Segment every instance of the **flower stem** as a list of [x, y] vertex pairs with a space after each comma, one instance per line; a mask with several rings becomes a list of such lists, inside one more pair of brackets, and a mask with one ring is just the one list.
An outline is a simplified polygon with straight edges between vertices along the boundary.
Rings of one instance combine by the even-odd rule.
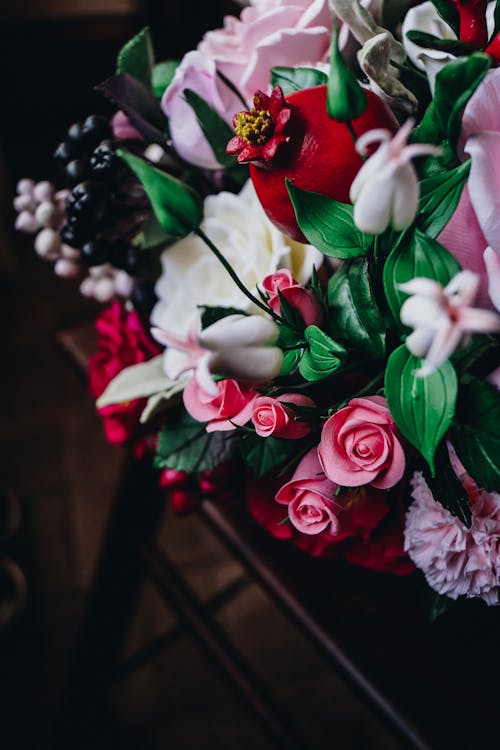
[[196, 227], [193, 231], [209, 248], [214, 254], [224, 267], [236, 285], [252, 303], [271, 316], [277, 322], [283, 325], [289, 325], [284, 319], [273, 311], [269, 306], [265, 304], [250, 292], [247, 288], [241, 281], [236, 273], [230, 264], [221, 252], [200, 227]]
[[346, 120], [345, 123], [348, 129], [354, 143], [356, 145], [358, 138], [358, 137], [355, 131], [352, 123], [350, 120]]

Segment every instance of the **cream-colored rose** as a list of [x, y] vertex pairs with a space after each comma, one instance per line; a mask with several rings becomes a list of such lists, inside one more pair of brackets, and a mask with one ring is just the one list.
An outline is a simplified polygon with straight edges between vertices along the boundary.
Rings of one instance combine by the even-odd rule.
[[[319, 265], [323, 256], [312, 247], [285, 238], [266, 218], [249, 180], [239, 195], [223, 192], [205, 199], [205, 217], [201, 228], [224, 255], [246, 287], [255, 294], [257, 285], [268, 275], [280, 268], [289, 268], [294, 278], [303, 283], [309, 278], [314, 264]], [[254, 313], [262, 313], [239, 289], [213, 253], [199, 237], [190, 235], [166, 249], [162, 256], [162, 273], [155, 288], [159, 299], [152, 313], [152, 324], [182, 338], [187, 336], [190, 324], [198, 307], [202, 305], [232, 307]], [[177, 352], [168, 349], [165, 360], [166, 374], [175, 366]]]

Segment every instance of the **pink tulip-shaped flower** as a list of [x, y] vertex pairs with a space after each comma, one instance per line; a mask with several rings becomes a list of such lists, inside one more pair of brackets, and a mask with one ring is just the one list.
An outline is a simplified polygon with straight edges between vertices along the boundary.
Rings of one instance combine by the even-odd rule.
[[374, 129], [362, 135], [356, 143], [356, 148], [360, 154], [364, 155], [368, 145], [377, 142], [381, 144], [376, 151], [363, 165], [352, 183], [350, 190], [350, 199], [354, 206], [354, 222], [361, 231], [371, 234], [380, 234], [390, 225], [397, 230], [402, 230], [410, 226], [417, 212], [420, 192], [418, 178], [411, 161], [414, 157], [441, 153], [441, 148], [428, 144], [406, 144], [415, 121], [409, 119], [394, 136], [386, 129]]
[[398, 286], [402, 291], [411, 295], [402, 305], [400, 315], [402, 323], [415, 329], [406, 339], [406, 345], [414, 356], [425, 358], [423, 366], [416, 371], [421, 377], [430, 374], [448, 359], [467, 333], [494, 333], [500, 331], [500, 316], [491, 311], [470, 307], [476, 296], [480, 278], [469, 270], [458, 273], [445, 288], [436, 281], [426, 278], [415, 278]]

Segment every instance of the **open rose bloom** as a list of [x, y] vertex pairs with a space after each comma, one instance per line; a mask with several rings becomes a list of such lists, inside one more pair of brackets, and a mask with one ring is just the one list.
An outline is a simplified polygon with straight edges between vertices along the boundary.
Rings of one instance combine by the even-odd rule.
[[484, 0], [384, 3], [379, 0], [249, 0], [237, 16], [228, 16], [178, 60], [155, 60], [147, 29], [121, 51], [117, 73], [98, 87], [117, 109], [110, 119], [92, 115], [70, 127], [55, 155], [62, 170], [60, 184], [21, 179], [14, 202], [18, 230], [33, 234], [35, 250], [61, 276], [79, 276], [81, 292], [111, 306], [98, 317], [98, 348], [90, 364], [90, 386], [110, 441], [140, 443], [157, 469], [176, 513], [187, 513], [203, 498], [228, 499], [228, 482], [252, 516], [272, 534], [308, 554], [369, 568], [425, 580], [438, 598], [477, 598], [489, 605], [499, 604], [500, 538], [500, 36], [498, 4]]

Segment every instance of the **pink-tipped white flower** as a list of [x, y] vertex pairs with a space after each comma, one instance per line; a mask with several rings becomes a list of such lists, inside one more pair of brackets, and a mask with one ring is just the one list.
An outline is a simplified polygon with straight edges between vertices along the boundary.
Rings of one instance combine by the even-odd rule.
[[415, 330], [406, 339], [406, 346], [414, 356], [424, 358], [423, 366], [415, 372], [421, 376], [430, 374], [448, 359], [467, 333], [495, 333], [500, 331], [500, 316], [493, 312], [472, 307], [479, 285], [479, 277], [470, 271], [466, 270], [459, 273], [444, 287], [435, 280], [419, 277], [399, 285], [400, 290], [412, 296], [403, 303], [400, 313], [401, 322]]
[[361, 231], [372, 234], [380, 234], [390, 225], [398, 231], [411, 226], [417, 212], [420, 192], [418, 178], [411, 161], [415, 157], [442, 153], [440, 147], [428, 144], [414, 144], [408, 145], [407, 140], [414, 124], [413, 120], [409, 119], [394, 136], [387, 130], [381, 129], [370, 130], [359, 138], [355, 148], [364, 156], [368, 145], [377, 142], [381, 143], [377, 150], [364, 164], [353, 181], [350, 191], [350, 199], [354, 206], [354, 222]]
[[277, 340], [279, 331], [275, 323], [261, 316], [232, 315], [225, 317], [201, 331], [199, 314], [190, 327], [187, 339], [183, 340], [159, 328], [152, 328], [151, 333], [158, 342], [182, 352], [183, 356], [174, 372], [170, 366], [169, 373], [174, 380], [186, 372], [193, 371], [200, 386], [209, 394], [216, 395], [217, 387], [211, 375], [215, 374], [248, 382], [269, 381], [278, 375], [282, 365], [283, 356], [280, 348], [269, 346]]

